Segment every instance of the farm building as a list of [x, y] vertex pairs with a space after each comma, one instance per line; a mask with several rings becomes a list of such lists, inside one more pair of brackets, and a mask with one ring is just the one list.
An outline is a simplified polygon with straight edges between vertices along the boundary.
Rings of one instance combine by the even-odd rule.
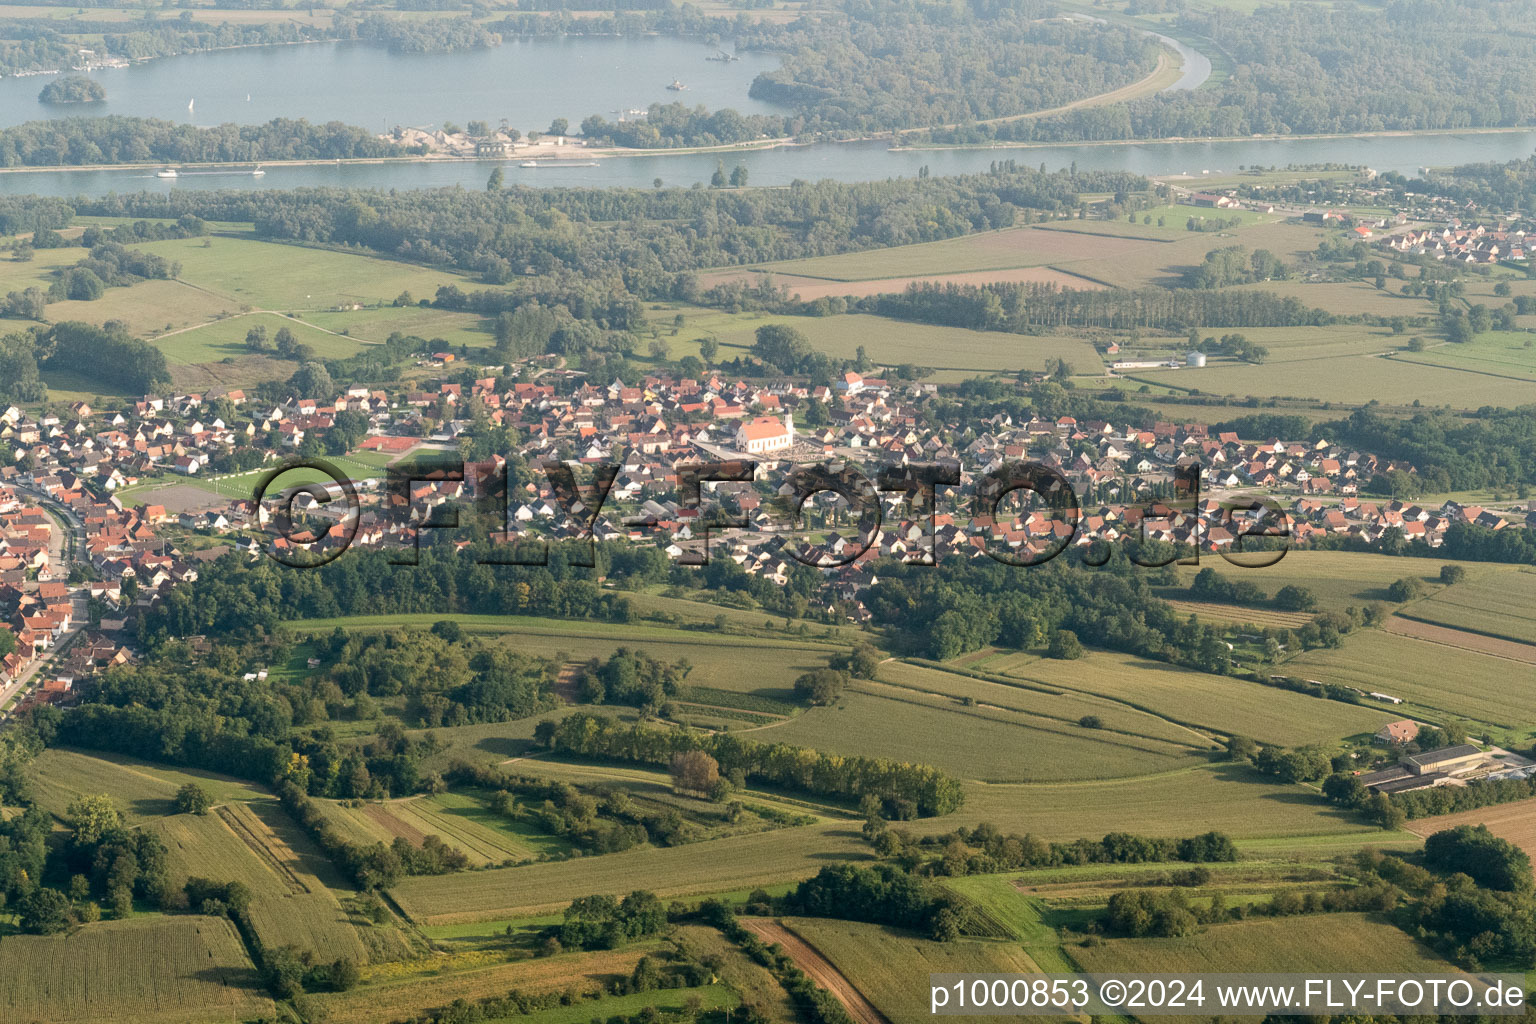
[[1402, 764], [1412, 774], [1421, 776], [1436, 773], [1448, 773], [1471, 767], [1483, 759], [1485, 754], [1477, 747], [1468, 743], [1404, 757]]

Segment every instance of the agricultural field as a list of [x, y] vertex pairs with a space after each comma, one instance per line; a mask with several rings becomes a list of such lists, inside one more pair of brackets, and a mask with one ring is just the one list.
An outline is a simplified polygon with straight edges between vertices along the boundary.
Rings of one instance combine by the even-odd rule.
[[446, 791], [432, 796], [421, 796], [348, 806], [346, 801], [323, 801], [326, 814], [358, 842], [391, 842], [400, 836], [418, 847], [427, 835], [437, 835], [448, 845], [463, 852], [474, 867], [536, 859], [541, 854], [566, 852], [568, 844], [500, 817], [476, 794]]
[[1486, 405], [1517, 406], [1530, 397], [1530, 381], [1367, 354], [1320, 357], [1266, 365], [1218, 363], [1199, 369], [1134, 371], [1134, 379], [1200, 393], [1265, 398], [1302, 398], [1348, 403], [1366, 393], [1386, 404], [1408, 404], [1415, 401], [1470, 410]]
[[599, 856], [442, 876], [419, 876], [405, 879], [391, 891], [402, 910], [420, 925], [450, 924], [561, 910], [575, 897], [596, 893], [627, 894], [641, 882], [663, 899], [746, 888], [810, 876], [833, 860], [863, 860], [871, 856], [856, 827], [850, 822], [833, 822], [701, 842], [670, 848], [643, 848]]
[[1403, 617], [1525, 644], [1536, 644], [1536, 570], [1521, 569], [1497, 573], [1469, 574], [1469, 578], [1401, 609], [1398, 614]]
[[269, 340], [281, 329], [286, 328], [295, 335], [299, 343], [310, 346], [321, 359], [343, 358], [357, 352], [361, 347], [357, 341], [314, 327], [303, 321], [273, 313], [255, 313], [235, 316], [192, 329], [161, 335], [153, 343], [165, 353], [170, 364], [194, 364], [211, 363], [228, 358], [239, 359], [252, 355], [245, 341], [248, 331], [258, 327], [266, 328]]
[[89, 754], [67, 748], [51, 748], [41, 752], [29, 769], [38, 805], [51, 814], [62, 817], [68, 804], [76, 797], [104, 793], [112, 797], [132, 824], [174, 814], [174, 792], [187, 782], [194, 782], [206, 790], [216, 803], [240, 800], [268, 799], [265, 793], [246, 782], [193, 769], [177, 769], [139, 761], [119, 755], [102, 753]]
[[920, 664], [893, 660], [880, 664], [877, 679], [887, 688], [900, 688], [919, 694], [950, 698], [976, 708], [1012, 711], [1035, 725], [1071, 726], [1075, 736], [1082, 718], [1091, 715], [1100, 719], [1099, 731], [1143, 738], [1199, 749], [1211, 745], [1207, 735], [1111, 699], [1066, 691], [1055, 687], [1013, 682], [1002, 678], [976, 678], [961, 672], [975, 671], [987, 676], [984, 666], [991, 657], [1011, 657], [998, 649], [988, 649], [972, 662], [965, 656], [940, 669], [929, 663]]
[[274, 1009], [233, 925], [224, 918], [181, 915], [145, 917], [98, 923], [73, 933], [50, 936], [12, 935], [0, 942], [0, 1017], [9, 1021], [47, 1021], [51, 1024], [91, 1024], [150, 1019], [159, 1024], [194, 1024], [273, 1017]]
[[[158, 832], [167, 848], [169, 872], [178, 885], [191, 875], [244, 882], [252, 891], [251, 919], [258, 934], [265, 942], [294, 944], [366, 961], [377, 952], [403, 952], [403, 944], [393, 928], [372, 928], [366, 943], [339, 900], [352, 892], [330, 861], [267, 795], [242, 782], [197, 771], [169, 769], [112, 755], [93, 756], [65, 749], [49, 749], [38, 756], [31, 770], [40, 807], [61, 819], [69, 803], [78, 796], [104, 793], [112, 797], [130, 823]], [[177, 788], [189, 780], [208, 790], [216, 806], [205, 816], [174, 814], [173, 799]]]
[[1164, 836], [1185, 836], [1211, 830], [1223, 831], [1235, 839], [1276, 840], [1273, 849], [1304, 847], [1323, 837], [1350, 835], [1354, 847], [1390, 838], [1386, 833], [1365, 827], [1355, 816], [1326, 804], [1316, 793], [1301, 786], [1276, 783], [1245, 767], [1221, 764], [1132, 779], [1040, 784], [964, 783], [966, 802], [958, 812], [938, 819], [924, 819], [905, 826], [920, 834], [942, 834], [958, 826], [990, 822], [1005, 832], [1030, 833], [1050, 841], [1068, 841], [1085, 837], [1097, 839], [1112, 831]]
[[1069, 362], [1078, 372], [1099, 373], [1103, 362], [1090, 344], [1082, 339], [980, 331], [893, 320], [871, 315], [853, 314], [823, 317], [804, 317], [757, 313], [734, 313], [690, 307], [666, 308], [657, 323], [668, 323], [680, 311], [685, 323], [670, 344], [673, 358], [698, 351], [692, 340], [707, 335], [719, 341], [724, 359], [743, 354], [753, 346], [756, 328], [770, 324], [787, 324], [802, 332], [816, 349], [838, 359], [852, 359], [862, 345], [870, 359], [885, 365], [913, 364], [937, 371], [925, 380], [956, 382], [982, 374], [1044, 368], [1047, 359], [1056, 358]]
[[[1350, 606], [1361, 607], [1371, 602], [1389, 602], [1388, 587], [1398, 579], [1413, 578], [1432, 591], [1439, 589], [1439, 571], [1449, 561], [1438, 559], [1408, 559], [1367, 553], [1309, 550], [1291, 550], [1275, 565], [1258, 568], [1237, 566], [1220, 557], [1203, 556], [1199, 566], [1173, 566], [1179, 577], [1179, 588], [1158, 588], [1159, 597], [1188, 600], [1188, 588], [1199, 570], [1210, 567], [1231, 580], [1251, 582], [1272, 596], [1288, 584], [1304, 587], [1314, 595], [1319, 610], [1341, 611]], [[1510, 571], [1509, 567], [1486, 564], [1458, 563], [1468, 570], [1468, 582], [1485, 579], [1495, 587], [1494, 579]], [[1253, 557], [1273, 557], [1267, 553]]]
[[1207, 972], [1249, 973], [1319, 971], [1406, 975], [1449, 974], [1456, 969], [1396, 927], [1374, 916], [1348, 912], [1273, 919], [1258, 919], [1212, 926], [1194, 936], [1177, 939], [1108, 939], [1093, 947], [1067, 946], [1068, 955], [1086, 972], [1158, 973]]
[[[928, 997], [929, 973], [1036, 974], [1041, 970], [1024, 950], [1010, 943], [962, 940], [945, 943], [935, 942], [901, 930], [878, 925], [817, 918], [787, 918], [784, 925], [824, 957], [893, 1024], [911, 1024], [931, 1020]], [[980, 1020], [1001, 1021], [1005, 1017], [976, 1017]]]
[[[403, 1019], [425, 1010], [443, 1007], [459, 998], [471, 1001], [491, 996], [504, 996], [514, 988], [531, 994], [571, 990], [590, 1000], [618, 978], [628, 978], [640, 958], [658, 947], [653, 943], [632, 944], [621, 950], [567, 953], [545, 958], [508, 961], [504, 952], [452, 954], [423, 961], [385, 965], [364, 970], [362, 984], [349, 992], [320, 994], [309, 997], [329, 1024], [372, 1024]], [[578, 1019], [586, 1022], [599, 1004], [587, 1001], [587, 1013]]]
[[[807, 746], [822, 750], [932, 764], [957, 777], [993, 782], [1060, 781], [1075, 778], [1121, 777], [1163, 771], [1196, 763], [1198, 737], [1191, 735], [1176, 741], [1085, 728], [1077, 724], [1024, 716], [1003, 706], [967, 707], [952, 697], [929, 698], [919, 692], [890, 687], [860, 685], [829, 707], [812, 709], [788, 722], [752, 731], [753, 739]], [[1001, 688], [1000, 702], [1014, 695]]]
[[1524, 743], [1536, 725], [1536, 704], [1532, 700], [1533, 671], [1529, 664], [1396, 634], [1373, 628], [1349, 636], [1339, 648], [1312, 650], [1283, 663], [1280, 670], [1288, 675], [1387, 693], [1407, 701], [1404, 706], [1394, 709], [1394, 716], [1424, 717], [1432, 721], [1459, 720], [1467, 723], [1475, 732], [1488, 729], [1514, 743]]
[[[1130, 214], [1114, 220], [1075, 220], [1048, 222], [1039, 227], [1044, 230], [1063, 231], [1121, 238], [1146, 239], [1172, 241], [1188, 239], [1193, 235], [1208, 238], [1226, 237], [1260, 225], [1271, 224], [1284, 220], [1283, 215], [1246, 210], [1199, 208], [1191, 205], [1165, 204], [1136, 211], [1132, 220]], [[1222, 233], [1197, 233], [1188, 231], [1187, 223], [1192, 218], [1196, 220], [1241, 221], [1236, 227], [1224, 229]]]
[[1501, 378], [1536, 381], [1536, 335], [1522, 331], [1493, 331], [1479, 335], [1465, 344], [1448, 343], [1431, 345], [1421, 352], [1403, 352], [1394, 357], [1401, 361], [1479, 373]]
[[1438, 832], [1464, 825], [1486, 825], [1493, 834], [1514, 844], [1536, 860], [1536, 800], [1524, 800], [1445, 815], [1415, 819], [1408, 822], [1403, 828], [1425, 838]]
[[1258, 627], [1276, 629], [1294, 629], [1302, 627], [1313, 618], [1313, 614], [1304, 612], [1288, 612], [1215, 602], [1180, 600], [1168, 598], [1168, 603], [1183, 615], [1195, 615], [1203, 621], [1229, 625]]
[[457, 274], [369, 256], [258, 240], [253, 237], [218, 236], [142, 243], [133, 246], [182, 264], [181, 281], [233, 303], [264, 311], [331, 310], [344, 306], [389, 304], [407, 290], [416, 298], [431, 298], [440, 285], [462, 283], [464, 279]]
[[[316, 311], [303, 314], [303, 320], [319, 329], [332, 331], [363, 343], [382, 343], [396, 332], [442, 342], [457, 353], [463, 347], [484, 350], [494, 346], [493, 321], [476, 314], [418, 306], [384, 307], [344, 311]], [[430, 294], [417, 298], [432, 298]]]
[[976, 670], [1050, 688], [1105, 697], [1185, 725], [1224, 735], [1246, 735], [1264, 742], [1298, 745], [1337, 740], [1346, 736], [1373, 732], [1390, 719], [1383, 712], [1319, 699], [1236, 678], [1213, 675], [1120, 653], [1093, 651], [1080, 660], [1063, 661], [1019, 653], [979, 664]]
[[1536, 665], [1536, 645], [1517, 642], [1474, 632], [1442, 626], [1410, 618], [1390, 616], [1380, 624], [1386, 632], [1529, 664]]
[[[707, 957], [717, 957], [721, 963], [719, 974], [721, 981], [740, 994], [743, 1003], [760, 1007], [770, 1024], [790, 1024], [797, 1019], [793, 1003], [783, 988], [768, 970], [750, 959], [715, 928], [701, 925], [685, 924], [675, 928], [672, 938], [680, 949], [701, 962]], [[571, 1024], [584, 1024], [580, 1020]]]
[[[817, 803], [811, 797], [748, 786], [732, 797], [744, 804], [745, 810], [738, 822], [730, 824], [724, 808], [717, 804], [674, 793], [669, 772], [664, 770], [601, 764], [587, 764], [544, 757], [527, 757], [508, 767], [518, 773], [584, 786], [599, 786], [623, 791], [647, 810], [677, 809], [686, 821], [707, 827], [712, 837], [765, 831], [780, 826], [772, 821], [773, 815], [788, 815], [797, 820], [848, 821], [855, 817], [854, 812]], [[754, 813], [758, 808], [771, 812], [767, 816]]]
[[[1147, 244], [1133, 239], [1100, 239], [1061, 232], [1048, 232], [1041, 227], [1019, 226], [930, 242], [828, 256], [763, 264], [749, 268], [752, 272], [846, 282], [991, 271], [1070, 264], [1078, 260], [1120, 258], [1147, 248]], [[730, 273], [741, 268], [701, 276], [701, 287], [714, 285], [714, 275]]]

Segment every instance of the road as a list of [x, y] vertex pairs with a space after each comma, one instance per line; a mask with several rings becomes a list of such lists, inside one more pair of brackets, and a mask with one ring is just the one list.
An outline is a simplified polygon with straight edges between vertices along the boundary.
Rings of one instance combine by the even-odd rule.
[[844, 1005], [855, 1024], [890, 1024], [886, 1017], [877, 1010], [839, 970], [812, 946], [788, 929], [773, 920], [742, 918], [739, 923], [767, 943], [779, 943], [794, 963], [818, 985], [831, 993]]
[[[70, 565], [77, 554], [84, 551], [85, 535], [83, 525], [74, 512], [39, 490], [18, 484], [15, 489], [28, 500], [49, 511], [66, 525], [64, 529], [53, 529], [50, 533], [50, 577], [68, 580]], [[12, 698], [28, 689], [61, 648], [66, 647], [83, 628], [88, 618], [88, 609], [83, 591], [76, 589], [71, 592], [72, 616], [71, 625], [48, 652], [38, 659], [16, 680], [0, 689], [0, 709], [4, 708]], [[8, 718], [8, 714], [0, 710], [0, 722]]]

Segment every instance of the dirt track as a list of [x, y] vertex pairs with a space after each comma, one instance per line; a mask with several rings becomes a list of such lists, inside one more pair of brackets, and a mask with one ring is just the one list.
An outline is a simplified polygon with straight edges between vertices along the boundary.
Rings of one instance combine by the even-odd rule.
[[741, 919], [741, 925], [768, 943], [779, 943], [797, 966], [813, 979], [816, 983], [830, 992], [843, 1004], [856, 1024], [889, 1024], [888, 1020], [825, 958], [816, 949], [782, 925], [768, 919]]

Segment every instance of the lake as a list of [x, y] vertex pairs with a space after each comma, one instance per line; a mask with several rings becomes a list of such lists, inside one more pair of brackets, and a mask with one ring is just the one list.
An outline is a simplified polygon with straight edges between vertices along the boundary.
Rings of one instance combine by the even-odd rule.
[[[149, 115], [195, 123], [262, 122], [278, 116], [341, 121], [366, 127], [505, 119], [522, 130], [542, 130], [553, 117], [579, 118], [674, 100], [759, 113], [773, 109], [746, 96], [753, 77], [779, 64], [775, 56], [745, 53], [739, 63], [705, 61], [717, 49], [704, 43], [655, 37], [634, 39], [575, 37], [508, 40], [500, 48], [452, 54], [398, 55], [363, 44], [323, 44], [232, 50], [167, 59], [94, 73], [108, 89], [109, 102], [87, 108], [47, 108], [35, 102], [46, 76], [0, 80], [0, 125], [68, 112]], [[156, 179], [152, 169], [48, 171], [0, 174], [0, 194], [98, 195], [145, 190], [236, 188], [365, 187], [390, 188], [483, 187], [493, 167], [501, 166], [508, 185], [650, 187], [655, 179], [682, 188], [707, 181], [717, 166], [746, 165], [752, 185], [785, 185], [797, 179], [859, 181], [916, 175], [923, 166], [936, 175], [983, 171], [996, 160], [1014, 159], [1025, 165], [1126, 171], [1146, 175], [1231, 173], [1243, 166], [1350, 164], [1414, 174], [1421, 167], [1523, 158], [1536, 150], [1536, 131], [1343, 138], [1260, 139], [938, 150], [890, 149], [887, 142], [828, 143], [763, 150], [598, 159], [596, 166], [519, 168], [516, 161], [459, 161], [286, 167], [268, 165], [266, 175], [186, 171], [176, 180]], [[1188, 88], [1209, 74], [1209, 61], [1169, 39], [1184, 53], [1187, 76], [1173, 87]], [[683, 93], [665, 90], [674, 77], [689, 85]]]
[[[541, 37], [508, 39], [499, 47], [450, 53], [394, 54], [381, 46], [358, 43], [326, 43], [234, 49], [166, 58], [90, 74], [107, 89], [107, 102], [87, 105], [45, 105], [36, 96], [53, 75], [0, 79], [0, 127], [47, 118], [114, 114], [151, 117], [201, 125], [262, 123], [280, 117], [343, 122], [381, 132], [396, 125], [431, 126], [482, 118], [494, 126], [503, 118], [520, 131], [544, 131], [554, 117], [566, 117], [573, 127], [594, 112], [614, 121], [619, 111], [672, 100], [756, 114], [780, 109], [747, 97], [755, 75], [779, 67], [778, 56], [744, 52], [736, 63], [707, 61], [719, 48], [701, 42], [667, 38]], [[679, 93], [665, 88], [676, 78], [688, 87]]]

